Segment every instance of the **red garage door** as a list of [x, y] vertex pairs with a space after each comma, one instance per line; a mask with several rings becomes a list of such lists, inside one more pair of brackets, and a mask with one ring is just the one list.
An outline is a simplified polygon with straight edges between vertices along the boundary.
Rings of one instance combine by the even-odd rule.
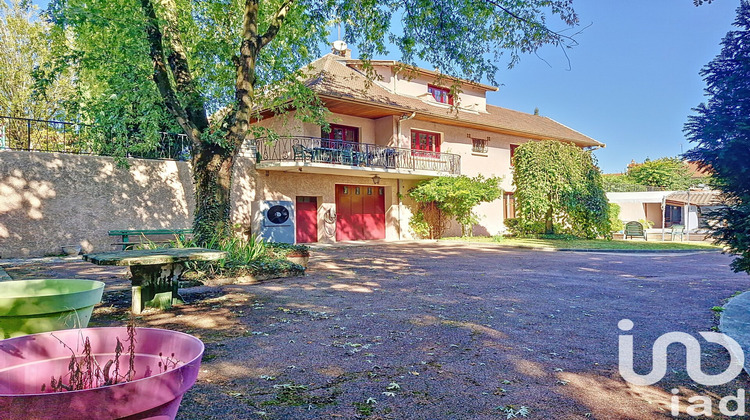
[[385, 239], [385, 192], [384, 187], [372, 186], [336, 185], [336, 207], [337, 211], [336, 230], [336, 241], [375, 239]]

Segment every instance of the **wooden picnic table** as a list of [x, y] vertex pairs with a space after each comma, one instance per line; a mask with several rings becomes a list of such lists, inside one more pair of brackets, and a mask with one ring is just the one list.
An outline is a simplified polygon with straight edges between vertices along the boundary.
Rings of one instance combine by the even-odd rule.
[[178, 292], [179, 281], [184, 271], [184, 263], [191, 261], [213, 261], [222, 259], [226, 257], [226, 252], [200, 248], [167, 248], [161, 249], [122, 251], [87, 254], [83, 255], [84, 260], [99, 265], [129, 266], [132, 288], [132, 311], [136, 314], [141, 313], [145, 307], [168, 308], [175, 304], [184, 303]]

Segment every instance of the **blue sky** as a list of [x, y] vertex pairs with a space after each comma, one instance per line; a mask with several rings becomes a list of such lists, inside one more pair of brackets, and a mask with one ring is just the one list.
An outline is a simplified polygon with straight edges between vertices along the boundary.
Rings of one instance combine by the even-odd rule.
[[699, 74], [700, 69], [719, 53], [721, 40], [732, 27], [739, 0], [715, 0], [712, 4], [695, 7], [691, 0], [574, 0], [573, 4], [580, 17], [582, 26], [592, 25], [577, 37], [579, 45], [568, 51], [570, 66], [562, 51], [547, 47], [538, 53], [545, 61], [532, 55], [524, 56], [519, 64], [510, 70], [503, 69], [497, 78], [502, 85], [499, 91], [488, 96], [489, 103], [530, 113], [538, 106], [541, 115], [549, 117], [606, 144], [606, 148], [596, 151], [600, 166], [605, 173], [622, 172], [632, 158], [636, 161], [677, 155], [691, 147], [682, 133], [683, 126], [694, 107], [704, 101], [704, 83]]

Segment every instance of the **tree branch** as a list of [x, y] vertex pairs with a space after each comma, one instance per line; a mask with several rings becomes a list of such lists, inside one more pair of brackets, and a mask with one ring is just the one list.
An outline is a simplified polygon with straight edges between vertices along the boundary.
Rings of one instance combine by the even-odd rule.
[[242, 43], [240, 47], [240, 56], [237, 62], [237, 75], [235, 93], [237, 108], [233, 114], [228, 117], [231, 121], [230, 128], [232, 141], [235, 148], [239, 148], [244, 140], [249, 127], [253, 103], [254, 87], [256, 80], [256, 65], [259, 52], [265, 46], [277, 35], [292, 5], [295, 0], [285, 0], [272, 18], [270, 26], [263, 35], [258, 36], [259, 0], [246, 0], [243, 21]]
[[235, 148], [239, 148], [244, 140], [245, 134], [248, 130], [253, 101], [252, 95], [256, 77], [255, 71], [257, 56], [260, 50], [258, 30], [259, 0], [246, 0], [243, 19], [242, 38], [240, 49], [240, 54], [236, 61], [236, 77], [235, 94], [236, 108], [233, 114], [226, 117], [229, 122], [231, 135]]
[[209, 126], [203, 99], [196, 88], [189, 66], [186, 51], [183, 45], [178, 28], [176, 12], [177, 6], [174, 0], [159, 0], [161, 4], [166, 23], [164, 26], [164, 34], [169, 45], [170, 51], [168, 58], [169, 63], [175, 83], [177, 92], [182, 93], [187, 100], [185, 106], [188, 116], [201, 132]]
[[544, 31], [550, 34], [555, 38], [559, 40], [565, 39], [572, 43], [569, 45], [578, 45], [578, 41], [573, 38], [573, 37], [565, 35], [559, 32], [554, 31], [550, 29], [545, 25], [541, 24], [537, 22], [531, 21], [515, 13], [506, 7], [501, 5], [495, 0], [483, 0], [496, 7], [512, 17], [529, 25], [533, 26], [537, 26], [541, 27]]
[[283, 24], [283, 22], [291, 7], [294, 1], [295, 0], [287, 0], [282, 3], [279, 9], [272, 18], [271, 23], [269, 27], [264, 34], [260, 37], [259, 48], [262, 48], [273, 40], [273, 38], [277, 35], [279, 30]]
[[162, 43], [163, 37], [158, 25], [158, 21], [151, 0], [141, 0], [141, 7], [148, 21], [146, 29], [147, 39], [150, 46], [150, 56], [154, 65], [153, 79], [168, 110], [173, 114], [184, 131], [191, 137], [191, 141], [195, 144], [199, 136], [199, 132], [193, 124], [184, 108], [180, 103], [177, 94], [170, 81], [167, 67], [165, 61], [165, 56]]

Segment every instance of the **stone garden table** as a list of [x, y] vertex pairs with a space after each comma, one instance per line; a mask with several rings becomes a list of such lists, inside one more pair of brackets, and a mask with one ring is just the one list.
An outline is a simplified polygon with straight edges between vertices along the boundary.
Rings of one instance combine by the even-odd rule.
[[132, 312], [139, 315], [145, 307], [168, 308], [175, 304], [184, 303], [178, 292], [179, 280], [184, 270], [184, 264], [189, 261], [213, 261], [222, 259], [226, 257], [226, 252], [200, 248], [167, 248], [163, 249], [139, 250], [97, 253], [83, 255], [83, 260], [99, 265], [129, 266], [132, 286]]

